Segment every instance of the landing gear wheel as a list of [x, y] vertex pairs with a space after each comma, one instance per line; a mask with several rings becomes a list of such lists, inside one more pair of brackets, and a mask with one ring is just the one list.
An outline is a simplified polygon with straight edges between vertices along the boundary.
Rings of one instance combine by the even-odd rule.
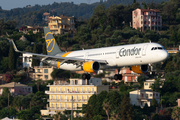
[[87, 74], [82, 74], [82, 78], [84, 81], [87, 77]]
[[122, 74], [118, 74], [118, 79], [121, 80], [122, 80]]
[[114, 77], [115, 80], [122, 80], [122, 74], [115, 74]]
[[118, 80], [118, 75], [116, 73], [114, 76], [115, 81], [116, 80]]
[[85, 74], [85, 72], [82, 76], [82, 79], [85, 80], [85, 79], [89, 80], [91, 77], [91, 75], [89, 74]]
[[90, 80], [91, 76], [90, 74], [87, 74], [87, 80]]

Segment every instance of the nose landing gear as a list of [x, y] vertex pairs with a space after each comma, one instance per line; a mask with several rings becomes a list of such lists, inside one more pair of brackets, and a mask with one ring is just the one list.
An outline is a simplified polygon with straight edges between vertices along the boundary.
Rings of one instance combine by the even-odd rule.
[[90, 74], [85, 73], [82, 75], [82, 79], [85, 80], [85, 79], [90, 80], [91, 76]]

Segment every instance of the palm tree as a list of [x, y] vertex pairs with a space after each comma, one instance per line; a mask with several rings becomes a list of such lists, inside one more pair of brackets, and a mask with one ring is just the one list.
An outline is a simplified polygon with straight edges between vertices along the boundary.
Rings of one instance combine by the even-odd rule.
[[106, 112], [107, 117], [108, 115], [108, 120], [109, 120], [110, 107], [110, 101], [109, 103], [108, 99], [105, 99], [103, 103], [103, 108]]

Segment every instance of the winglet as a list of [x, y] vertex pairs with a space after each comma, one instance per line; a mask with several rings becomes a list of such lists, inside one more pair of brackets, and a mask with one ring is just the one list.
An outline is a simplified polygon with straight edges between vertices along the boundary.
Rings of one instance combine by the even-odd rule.
[[18, 52], [22, 52], [18, 50], [13, 40], [11, 39], [9, 39], [12, 43], [15, 51]]

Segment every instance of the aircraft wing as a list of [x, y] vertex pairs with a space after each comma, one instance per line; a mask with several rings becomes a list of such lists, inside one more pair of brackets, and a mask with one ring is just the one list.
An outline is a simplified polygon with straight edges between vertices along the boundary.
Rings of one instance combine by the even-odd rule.
[[11, 38], [11, 42], [13, 43], [14, 50], [17, 52], [25, 54], [30, 54], [38, 57], [35, 58], [38, 58], [42, 60], [42, 61], [45, 60], [51, 60], [60, 62], [61, 64], [66, 63], [83, 63], [87, 61], [96, 61], [100, 63], [101, 64], [108, 64], [106, 60], [99, 60], [85, 59], [70, 57], [66, 57], [56, 56], [46, 55], [42, 54], [32, 53], [21, 51], [18, 50], [13, 40]]

